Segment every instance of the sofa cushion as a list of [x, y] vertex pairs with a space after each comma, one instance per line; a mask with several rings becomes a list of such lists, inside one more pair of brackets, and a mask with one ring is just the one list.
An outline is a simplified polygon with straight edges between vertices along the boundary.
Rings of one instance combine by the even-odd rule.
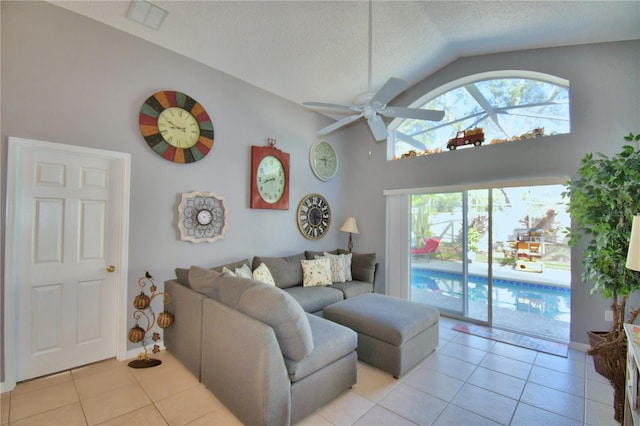
[[[352, 263], [351, 265], [352, 279], [365, 282], [373, 283], [375, 274], [376, 262], [376, 253], [359, 254], [357, 253], [352, 253]], [[346, 254], [350, 252], [339, 249], [340, 254]]]
[[344, 299], [344, 297], [341, 291], [330, 286], [322, 287], [323, 286], [313, 287], [308, 287], [296, 286], [283, 289], [296, 300], [307, 313], [314, 313], [320, 311], [326, 306], [340, 301]]
[[223, 274], [220, 278], [220, 299], [222, 303], [258, 320], [272, 327], [284, 356], [295, 361], [299, 361], [310, 355], [314, 348], [313, 337], [307, 316], [301, 306], [288, 294], [277, 287], [268, 285], [252, 279], [233, 277]]
[[[315, 259], [316, 256], [323, 256], [328, 251], [305, 251], [305, 256], [307, 260], [311, 260]], [[339, 254], [338, 249], [334, 249], [336, 250], [330, 251], [327, 253], [334, 254]]]
[[332, 284], [332, 279], [330, 259], [322, 257], [315, 260], [301, 260], [301, 263], [303, 271], [303, 287], [310, 287], [328, 285]]
[[188, 280], [192, 289], [217, 301], [220, 301], [220, 278], [223, 273], [211, 269], [207, 269], [196, 266], [191, 266], [188, 273]]
[[302, 284], [303, 278], [302, 267], [300, 261], [306, 258], [304, 252], [296, 255], [281, 257], [263, 257], [257, 256], [253, 258], [252, 265], [253, 269], [257, 268], [261, 263], [265, 264], [271, 273], [277, 287], [282, 288], [286, 288]]
[[176, 280], [178, 283], [188, 288], [191, 288], [188, 277], [190, 269], [186, 268], [175, 268]]
[[352, 330], [339, 324], [309, 314], [307, 315], [313, 337], [314, 349], [310, 356], [300, 361], [295, 361], [285, 358], [285, 362], [291, 381], [296, 382], [306, 377], [328, 365], [342, 358], [355, 350], [357, 346], [357, 334]]
[[335, 283], [330, 287], [338, 289], [343, 293], [344, 298], [346, 299], [365, 294], [373, 292], [373, 284], [356, 280], [352, 280], [344, 283]]

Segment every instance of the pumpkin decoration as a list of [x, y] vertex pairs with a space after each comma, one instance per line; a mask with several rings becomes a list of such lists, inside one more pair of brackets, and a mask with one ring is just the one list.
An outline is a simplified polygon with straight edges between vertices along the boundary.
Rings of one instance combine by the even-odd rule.
[[159, 315], [157, 319], [157, 323], [159, 327], [163, 328], [167, 328], [168, 327], [172, 324], [174, 319], [173, 315], [165, 310], [161, 313]]
[[[158, 344], [154, 344], [152, 349], [147, 347], [146, 334], [156, 325], [163, 329], [172, 325], [174, 321], [174, 316], [165, 309], [157, 317], [151, 306], [152, 302], [156, 296], [163, 296], [163, 305], [168, 305], [171, 299], [169, 294], [162, 292], [157, 292], [157, 288], [153, 279], [149, 272], [145, 270], [145, 275], [138, 280], [138, 284], [141, 290], [140, 294], [133, 299], [135, 326], [131, 328], [128, 334], [129, 341], [142, 344], [143, 352], [139, 354], [138, 358], [128, 363], [128, 366], [134, 368], [145, 368], [160, 365], [163, 361], [149, 357], [150, 352], [157, 353], [161, 350]], [[160, 334], [154, 331], [151, 338], [155, 342], [161, 339]], [[146, 320], [146, 329], [139, 326], [139, 320]], [[147, 287], [152, 294], [149, 296], [143, 291]]]
[[128, 335], [128, 339], [133, 343], [136, 343], [141, 342], [144, 338], [146, 331], [142, 328], [137, 324], [129, 331]]
[[136, 309], [144, 310], [145, 309], [149, 306], [150, 302], [150, 299], [142, 290], [141, 293], [134, 298], [133, 304]]

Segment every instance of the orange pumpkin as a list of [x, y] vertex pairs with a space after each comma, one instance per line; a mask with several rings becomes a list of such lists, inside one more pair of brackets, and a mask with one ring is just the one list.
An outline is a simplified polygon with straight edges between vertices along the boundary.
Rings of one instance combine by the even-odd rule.
[[141, 310], [145, 309], [149, 306], [150, 302], [150, 298], [143, 292], [142, 292], [134, 298], [133, 304], [136, 309], [140, 309]]
[[129, 341], [136, 343], [141, 342], [144, 338], [145, 334], [145, 330], [142, 328], [137, 324], [129, 331], [128, 336]]
[[174, 319], [173, 315], [165, 310], [164, 312], [160, 313], [157, 319], [157, 323], [159, 327], [163, 328], [167, 328], [168, 327], [172, 324]]

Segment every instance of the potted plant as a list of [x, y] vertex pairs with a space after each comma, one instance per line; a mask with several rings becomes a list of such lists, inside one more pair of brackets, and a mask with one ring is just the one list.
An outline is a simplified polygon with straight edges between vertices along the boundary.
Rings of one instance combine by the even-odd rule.
[[[588, 353], [593, 356], [600, 373], [607, 377], [614, 388], [614, 417], [618, 422], [623, 420], [625, 395], [626, 341], [623, 326], [625, 322], [633, 323], [640, 313], [640, 308], [626, 307], [629, 295], [640, 288], [640, 273], [625, 267], [633, 216], [640, 213], [640, 151], [637, 146], [626, 144], [619, 153], [610, 157], [600, 153], [594, 155], [590, 153], [585, 155], [578, 170], [578, 178], [566, 184], [568, 190], [562, 194], [568, 199], [568, 210], [575, 224], [569, 232], [569, 245], [574, 248], [583, 236], [590, 238], [582, 258], [582, 281], [592, 283], [591, 294], [598, 292], [606, 299], [610, 299], [613, 318], [611, 329], [602, 333], [600, 341], [592, 345]], [[629, 134], [624, 140], [640, 142], [640, 135]]]

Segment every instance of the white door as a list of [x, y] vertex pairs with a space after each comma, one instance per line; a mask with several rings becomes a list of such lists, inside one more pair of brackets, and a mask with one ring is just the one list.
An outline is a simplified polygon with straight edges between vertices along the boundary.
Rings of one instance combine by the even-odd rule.
[[[123, 173], [123, 164], [109, 152], [54, 144], [31, 146], [22, 147], [14, 165], [15, 183], [13, 210], [14, 240], [12, 249], [15, 298], [16, 382], [116, 356], [119, 325], [118, 293], [121, 280], [126, 280], [122, 262], [126, 248], [122, 236], [123, 224], [127, 223], [128, 207], [128, 173]], [[20, 140], [11, 139], [10, 144], [20, 144]]]

